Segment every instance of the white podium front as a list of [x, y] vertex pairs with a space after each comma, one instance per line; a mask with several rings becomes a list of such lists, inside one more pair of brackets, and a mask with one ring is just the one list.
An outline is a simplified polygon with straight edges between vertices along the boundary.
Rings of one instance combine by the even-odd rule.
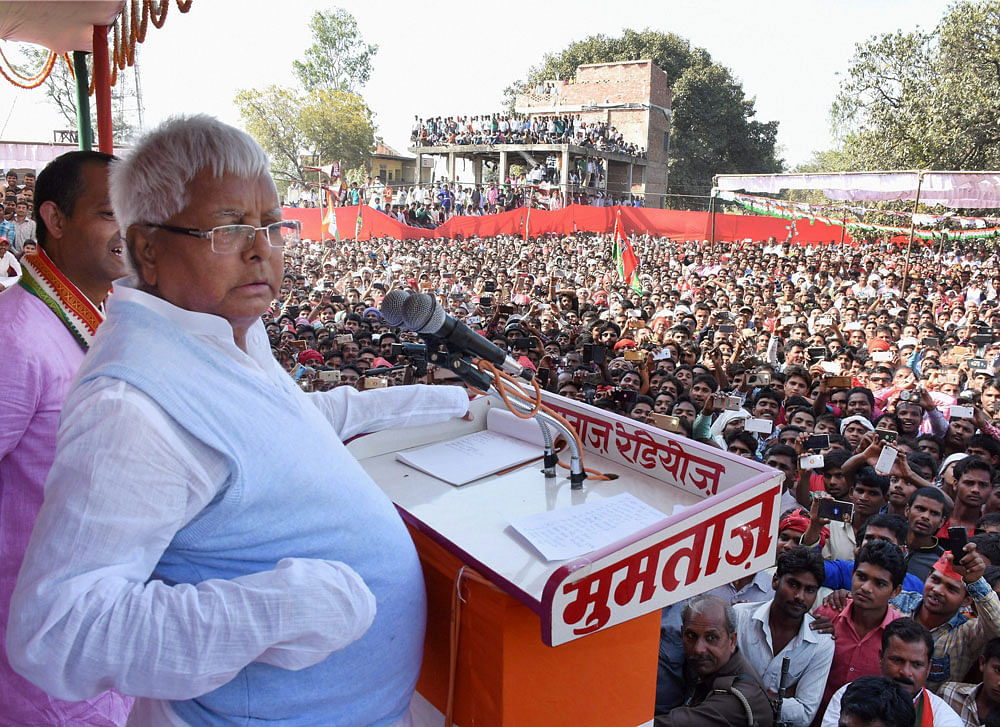
[[[412, 532], [425, 568], [429, 602], [428, 635], [419, 691], [442, 712], [447, 691], [452, 592], [460, 569], [473, 568], [499, 590], [469, 584], [464, 596], [455, 714], [458, 725], [643, 725], [653, 716], [660, 608], [773, 565], [782, 475], [771, 468], [563, 397], [546, 395], [546, 402], [576, 427], [584, 446], [585, 465], [590, 469], [619, 475], [614, 481], [587, 480], [582, 491], [571, 490], [567, 470], [560, 469], [558, 478], [545, 480], [538, 461], [457, 488], [395, 460], [395, 452], [461, 436], [485, 427], [485, 413], [495, 400], [483, 397], [472, 402], [473, 422], [455, 420], [438, 426], [385, 431], [355, 439], [347, 446], [399, 509]], [[508, 519], [610, 497], [626, 491], [663, 513], [664, 520], [608, 547], [570, 561], [547, 562], [508, 525]]]

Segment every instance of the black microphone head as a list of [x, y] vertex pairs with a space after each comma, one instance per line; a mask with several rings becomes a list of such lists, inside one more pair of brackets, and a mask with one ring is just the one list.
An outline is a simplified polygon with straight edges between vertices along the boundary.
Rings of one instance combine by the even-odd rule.
[[[403, 325], [410, 330], [420, 333], [434, 333], [444, 321], [444, 313], [433, 296], [428, 294], [413, 294], [405, 302], [402, 309]], [[432, 330], [427, 327], [438, 318], [437, 326]]]
[[396, 289], [389, 292], [383, 299], [380, 309], [381, 314], [385, 322], [392, 327], [398, 327], [402, 325], [404, 321], [403, 314], [403, 304], [413, 295], [408, 291], [400, 289]]

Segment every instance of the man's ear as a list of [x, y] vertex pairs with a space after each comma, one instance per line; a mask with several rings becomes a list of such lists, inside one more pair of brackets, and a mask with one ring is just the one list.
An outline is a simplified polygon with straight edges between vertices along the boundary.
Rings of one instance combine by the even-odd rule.
[[126, 232], [126, 241], [129, 254], [140, 282], [140, 287], [145, 286], [155, 287], [157, 276], [157, 248], [152, 238], [148, 227], [137, 225], [131, 225]]
[[65, 215], [53, 201], [49, 200], [42, 203], [39, 209], [39, 215], [46, 226], [48, 236], [59, 240], [64, 235], [65, 225]]

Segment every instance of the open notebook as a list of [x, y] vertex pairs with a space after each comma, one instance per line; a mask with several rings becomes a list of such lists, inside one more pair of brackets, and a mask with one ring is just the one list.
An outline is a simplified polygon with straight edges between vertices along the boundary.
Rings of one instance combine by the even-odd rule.
[[487, 412], [487, 429], [452, 440], [397, 453], [397, 460], [453, 485], [463, 485], [499, 471], [541, 457], [543, 453], [543, 439], [537, 422], [532, 419], [521, 419], [507, 411], [494, 407]]

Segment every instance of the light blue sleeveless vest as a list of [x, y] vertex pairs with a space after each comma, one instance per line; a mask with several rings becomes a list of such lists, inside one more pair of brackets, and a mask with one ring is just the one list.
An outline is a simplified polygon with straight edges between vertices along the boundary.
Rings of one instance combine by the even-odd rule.
[[[404, 716], [419, 673], [427, 602], [420, 566], [413, 543], [393, 505], [347, 451], [317, 407], [288, 379], [279, 387], [249, 371], [163, 317], [136, 303], [111, 300], [108, 316], [78, 374], [80, 382], [102, 376], [125, 381], [148, 395], [186, 431], [225, 457], [231, 473], [225, 487], [202, 512], [176, 534], [151, 576], [168, 584], [195, 583], [214, 578], [226, 579], [272, 569], [282, 557], [301, 557], [343, 561], [360, 574], [377, 599], [377, 616], [365, 636], [310, 668], [294, 672], [252, 662], [226, 685], [192, 700], [171, 702], [176, 714], [194, 727], [222, 725], [262, 725], [288, 727], [388, 725]], [[133, 485], [137, 499], [144, 495], [140, 478]]]

